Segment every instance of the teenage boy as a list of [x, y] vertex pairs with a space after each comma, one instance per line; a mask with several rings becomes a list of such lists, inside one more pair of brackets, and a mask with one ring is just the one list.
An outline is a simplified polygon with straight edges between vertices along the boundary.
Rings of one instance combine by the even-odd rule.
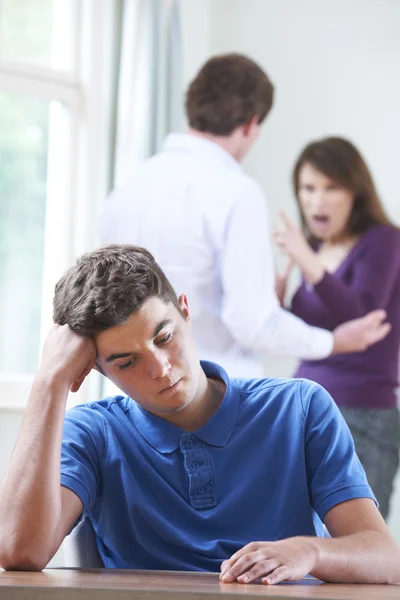
[[[400, 553], [378, 511], [346, 424], [326, 390], [308, 380], [232, 379], [218, 364], [201, 362], [193, 337], [187, 296], [177, 298], [167, 278], [150, 253], [142, 248], [116, 245], [105, 247], [82, 256], [57, 284], [54, 301], [54, 325], [45, 343], [41, 367], [36, 377], [16, 447], [0, 491], [0, 565], [6, 569], [43, 569], [63, 540], [83, 515], [89, 518], [95, 530], [99, 552], [106, 567], [148, 569], [219, 571], [222, 582], [251, 582], [260, 577], [265, 584], [298, 579], [309, 573], [326, 581], [383, 583], [400, 581]], [[99, 370], [127, 394], [72, 408], [64, 415], [68, 391], [76, 391], [92, 368]], [[353, 323], [355, 334], [377, 342], [387, 331], [378, 312]], [[323, 522], [333, 539], [321, 538]]]

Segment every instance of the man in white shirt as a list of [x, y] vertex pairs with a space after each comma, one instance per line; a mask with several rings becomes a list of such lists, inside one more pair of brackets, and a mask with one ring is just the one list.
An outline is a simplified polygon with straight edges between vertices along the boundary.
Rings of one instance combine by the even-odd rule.
[[375, 328], [383, 317], [381, 312], [340, 326], [332, 332], [309, 326], [281, 307], [275, 293], [272, 254], [265, 198], [258, 184], [243, 172], [240, 163], [257, 139], [261, 125], [273, 103], [273, 87], [266, 74], [251, 60], [237, 53], [213, 57], [205, 64], [190, 85], [186, 97], [186, 109], [189, 125], [187, 134], [169, 134], [160, 153], [142, 163], [120, 189], [115, 190], [107, 200], [101, 218], [101, 241], [105, 243], [130, 243], [148, 248], [161, 266], [178, 294], [185, 290], [189, 299], [193, 332], [200, 349], [200, 357], [221, 364], [231, 376], [258, 377], [264, 372], [259, 357], [261, 353], [310, 359], [322, 359], [331, 354], [364, 350], [368, 344], [369, 327]]

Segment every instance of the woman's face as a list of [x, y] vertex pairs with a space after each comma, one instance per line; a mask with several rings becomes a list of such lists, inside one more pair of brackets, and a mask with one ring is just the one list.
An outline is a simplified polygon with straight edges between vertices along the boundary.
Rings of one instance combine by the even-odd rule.
[[343, 241], [349, 236], [348, 225], [354, 202], [354, 196], [352, 192], [333, 181], [309, 163], [305, 163], [300, 169], [298, 193], [300, 207], [307, 225], [312, 235], [321, 240], [333, 242]]

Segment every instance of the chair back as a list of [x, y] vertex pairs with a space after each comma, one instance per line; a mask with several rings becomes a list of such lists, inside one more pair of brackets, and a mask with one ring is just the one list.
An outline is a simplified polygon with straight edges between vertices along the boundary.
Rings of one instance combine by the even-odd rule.
[[90, 521], [86, 516], [81, 521], [65, 539], [63, 543], [63, 550], [65, 567], [75, 567], [84, 569], [105, 568], [97, 548], [95, 533]]

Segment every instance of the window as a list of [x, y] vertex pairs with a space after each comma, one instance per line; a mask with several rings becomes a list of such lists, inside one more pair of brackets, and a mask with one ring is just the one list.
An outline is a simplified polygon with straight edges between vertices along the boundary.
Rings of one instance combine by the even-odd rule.
[[1, 199], [0, 212], [0, 332], [0, 372], [5, 373], [34, 373], [38, 366], [38, 341], [40, 337], [40, 326], [44, 254], [44, 240], [48, 146], [49, 114], [49, 102], [18, 94], [0, 92], [0, 195]]
[[17, 0], [1, 0], [0, 5], [0, 54], [5, 58], [26, 61], [28, 57], [35, 62], [50, 63], [52, 26], [51, 20], [53, 4], [52, 0], [36, 0], [32, 2]]
[[94, 247], [97, 236], [97, 209], [107, 192], [110, 175], [110, 141], [112, 137], [112, 109], [115, 93], [114, 78], [117, 33], [122, 1], [114, 0], [0, 0], [0, 332], [0, 406], [24, 405], [33, 376], [38, 368], [42, 341], [51, 321], [53, 288], [58, 278], [80, 253]]

